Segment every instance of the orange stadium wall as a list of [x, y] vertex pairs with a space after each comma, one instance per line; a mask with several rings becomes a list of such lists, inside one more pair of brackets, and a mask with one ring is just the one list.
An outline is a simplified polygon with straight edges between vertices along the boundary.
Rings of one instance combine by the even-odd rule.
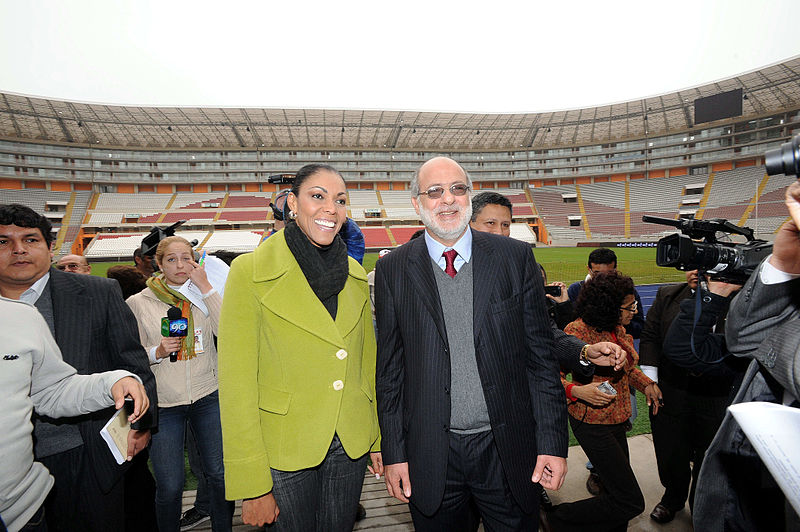
[[627, 180], [627, 175], [625, 174], [617, 174], [610, 176], [610, 181], [613, 182], [622, 182]]
[[735, 166], [737, 167], [735, 168], [750, 167], [755, 166], [759, 164], [759, 161], [755, 160], [744, 160], [740, 161], [737, 161]]
[[127, 184], [119, 184], [117, 187], [117, 192], [122, 193], [135, 193], [136, 189], [134, 184], [129, 184], [125, 183]]
[[671, 177], [675, 177], [688, 175], [688, 169], [687, 167], [683, 167], [681, 168], [674, 168], [669, 170], [669, 176]]
[[25, 181], [25, 188], [34, 189], [46, 189], [48, 184], [44, 181]]
[[12, 190], [16, 190], [24, 188], [21, 180], [15, 179], [0, 178], [0, 188]]
[[722, 171], [731, 170], [733, 169], [733, 163], [730, 161], [727, 162], [715, 163], [712, 164], [712, 172], [718, 172]]
[[652, 178], [661, 178], [665, 177], [667, 171], [663, 170], [655, 170], [649, 172], [649, 177]]
[[68, 182], [51, 182], [50, 187], [51, 191], [61, 191], [68, 192], [72, 190], [71, 184]]

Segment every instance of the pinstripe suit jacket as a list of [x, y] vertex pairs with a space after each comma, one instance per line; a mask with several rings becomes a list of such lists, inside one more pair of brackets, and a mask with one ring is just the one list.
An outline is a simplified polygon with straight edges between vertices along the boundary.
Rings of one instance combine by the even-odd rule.
[[[473, 329], [477, 364], [495, 440], [509, 486], [519, 505], [527, 511], [535, 510], [539, 496], [530, 480], [538, 454], [567, 456], [566, 400], [559, 379], [558, 365], [551, 350], [553, 336], [545, 304], [542, 279], [529, 245], [506, 237], [473, 231]], [[441, 503], [445, 488], [450, 416], [450, 361], [446, 328], [432, 265], [424, 238], [411, 241], [378, 261], [376, 273], [376, 310], [379, 336], [376, 387], [384, 464], [408, 462], [413, 502], [424, 514], [432, 514]]]
[[[156, 384], [146, 353], [140, 343], [136, 321], [130, 309], [123, 300], [118, 283], [113, 280], [94, 276], [68, 273], [51, 268], [49, 281], [46, 288], [51, 290], [56, 341], [62, 353], [64, 361], [73, 366], [80, 375], [119, 369], [123, 369], [135, 374], [142, 380], [151, 403], [148, 413], [136, 426], [141, 429], [155, 427], [157, 411]], [[78, 426], [100, 486], [107, 491], [120, 479], [129, 464], [117, 465], [111, 453], [98, 433], [114, 412], [113, 407], [93, 413], [59, 421], [74, 423]]]
[[[731, 302], [726, 327], [726, 344], [730, 354], [754, 359], [748, 368], [733, 404], [756, 401], [781, 403], [785, 389], [797, 400], [800, 396], [800, 279], [765, 286], [759, 279], [760, 266]], [[797, 513], [791, 511], [783, 512], [784, 499], [751, 444], [731, 414], [727, 412], [723, 421], [707, 451], [698, 480], [693, 515], [694, 529], [711, 532], [769, 530], [797, 530], [800, 526]]]

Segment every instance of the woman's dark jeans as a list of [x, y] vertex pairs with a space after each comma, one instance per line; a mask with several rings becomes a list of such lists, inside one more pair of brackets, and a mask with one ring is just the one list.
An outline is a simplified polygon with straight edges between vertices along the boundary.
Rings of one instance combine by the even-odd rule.
[[367, 455], [352, 460], [345, 452], [336, 434], [322, 463], [317, 467], [295, 471], [283, 471], [272, 469], [273, 493], [280, 511], [275, 523], [266, 529], [270, 531], [325, 532], [350, 531], [354, 526], [367, 463]]
[[156, 478], [156, 515], [160, 532], [177, 532], [179, 527], [184, 480], [184, 445], [187, 420], [193, 431], [202, 462], [202, 467], [208, 484], [209, 508], [214, 532], [226, 532], [231, 530], [233, 505], [225, 500], [221, 426], [219, 409], [218, 392], [216, 391], [191, 404], [164, 408], [159, 408], [158, 430], [152, 437], [150, 456]]

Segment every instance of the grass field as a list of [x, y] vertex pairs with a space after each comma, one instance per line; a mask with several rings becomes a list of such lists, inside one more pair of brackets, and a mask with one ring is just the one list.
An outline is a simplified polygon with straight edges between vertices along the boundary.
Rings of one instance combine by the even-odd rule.
[[[656, 248], [615, 248], [618, 259], [618, 270], [632, 277], [637, 285], [671, 282], [680, 282], [685, 279], [684, 274], [672, 268], [666, 268], [658, 267], [655, 262]], [[545, 268], [549, 281], [562, 281], [568, 284], [583, 279], [587, 272], [587, 258], [593, 248], [572, 248], [537, 248], [534, 252], [537, 260]], [[130, 262], [93, 262], [92, 267], [92, 273], [96, 275], [105, 276], [107, 269], [116, 264], [133, 264]], [[363, 263], [364, 267], [368, 272], [373, 269], [378, 257], [377, 253], [366, 253]]]

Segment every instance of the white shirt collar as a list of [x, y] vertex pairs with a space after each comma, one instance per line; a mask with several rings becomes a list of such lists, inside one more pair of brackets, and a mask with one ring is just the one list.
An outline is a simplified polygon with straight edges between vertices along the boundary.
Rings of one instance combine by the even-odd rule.
[[49, 269], [44, 275], [30, 286], [26, 291], [21, 294], [19, 299], [24, 302], [28, 303], [32, 305], [37, 302], [44, 290], [50, 277]]
[[463, 234], [454, 245], [449, 247], [445, 246], [431, 237], [427, 230], [423, 232], [429, 255], [437, 264], [444, 260], [442, 256], [444, 252], [450, 249], [455, 249], [458, 254], [458, 258], [468, 263], [471, 258], [472, 244], [472, 234], [471, 230], [468, 226]]

